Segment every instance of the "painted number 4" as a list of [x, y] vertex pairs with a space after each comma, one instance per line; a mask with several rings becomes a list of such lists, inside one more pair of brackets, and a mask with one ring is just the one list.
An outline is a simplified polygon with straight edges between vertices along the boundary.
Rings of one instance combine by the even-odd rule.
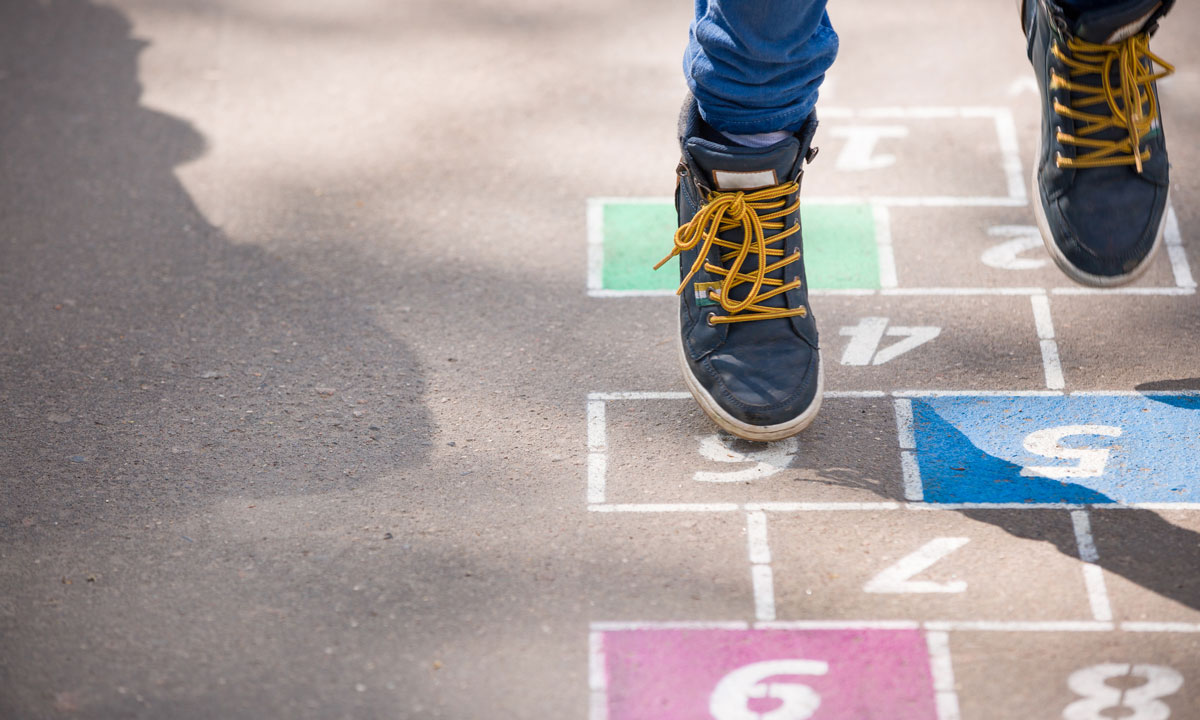
[[[1170, 707], [1159, 700], [1174, 693], [1183, 686], [1184, 680], [1180, 673], [1169, 667], [1152, 665], [1105, 663], [1078, 670], [1069, 677], [1068, 684], [1071, 690], [1083, 697], [1065, 708], [1062, 714], [1063, 720], [1103, 720], [1119, 717], [1123, 720], [1166, 720], [1171, 716]], [[1141, 683], [1124, 691], [1107, 683], [1116, 680], [1127, 686], [1130, 680]]]
[[[881, 317], [865, 317], [855, 326], [841, 327], [840, 334], [851, 338], [844, 351], [841, 360], [841, 364], [853, 366], [881, 365], [915, 348], [936, 338], [940, 334], [941, 328], [929, 326], [911, 327], [893, 326], [889, 327], [889, 319]], [[881, 349], [880, 345], [885, 335], [902, 339]]]

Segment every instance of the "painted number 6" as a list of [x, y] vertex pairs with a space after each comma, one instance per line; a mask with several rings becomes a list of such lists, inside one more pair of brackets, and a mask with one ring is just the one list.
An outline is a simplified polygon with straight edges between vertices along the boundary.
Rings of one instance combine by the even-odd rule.
[[[709, 712], [717, 720], [809, 720], [822, 703], [819, 694], [806, 685], [793, 681], [779, 679], [771, 680], [780, 676], [821, 676], [828, 673], [829, 665], [822, 661], [795, 659], [784, 659], [759, 662], [742, 667], [726, 675], [716, 686], [710, 698]], [[761, 713], [750, 708], [750, 700], [768, 698], [780, 701], [779, 706]]]
[[1075, 466], [1031, 466], [1023, 468], [1020, 474], [1024, 476], [1036, 476], [1056, 479], [1098, 477], [1103, 474], [1110, 452], [1109, 448], [1071, 448], [1063, 445], [1062, 441], [1065, 437], [1081, 435], [1097, 435], [1111, 437], [1118, 437], [1123, 433], [1120, 427], [1101, 425], [1071, 425], [1048, 428], [1029, 434], [1023, 441], [1024, 448], [1031, 453], [1053, 458], [1079, 461]]
[[[1125, 720], [1167, 720], [1170, 716], [1170, 708], [1158, 699], [1176, 693], [1184, 683], [1183, 677], [1175, 670], [1166, 666], [1105, 663], [1078, 670], [1068, 678], [1068, 687], [1082, 697], [1065, 708], [1062, 715], [1064, 720], [1105, 720], [1119, 715], [1107, 711], [1118, 709], [1125, 710], [1118, 716]], [[1142, 685], [1123, 691], [1106, 683], [1117, 678], [1137, 678], [1145, 681]]]

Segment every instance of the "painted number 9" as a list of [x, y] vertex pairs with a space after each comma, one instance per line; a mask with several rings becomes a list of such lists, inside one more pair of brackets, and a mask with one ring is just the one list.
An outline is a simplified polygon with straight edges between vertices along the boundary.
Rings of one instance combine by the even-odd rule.
[[1109, 448], [1074, 448], [1063, 446], [1062, 439], [1071, 436], [1096, 435], [1118, 438], [1122, 433], [1121, 428], [1107, 425], [1070, 425], [1043, 429], [1030, 434], [1023, 441], [1024, 449], [1031, 453], [1058, 459], [1078, 461], [1076, 465], [1040, 466], [1031, 466], [1023, 468], [1020, 474], [1024, 476], [1035, 476], [1059, 479], [1097, 477], [1102, 475], [1110, 453]]
[[[770, 679], [781, 676], [821, 676], [828, 673], [828, 664], [822, 661], [795, 659], [785, 659], [759, 662], [744, 666], [726, 675], [716, 686], [710, 697], [709, 711], [715, 720], [809, 720], [821, 704], [820, 695], [810, 687], [794, 681]], [[778, 706], [760, 712], [750, 707], [753, 699], [771, 699], [779, 702]]]
[[[1113, 717], [1120, 717], [1124, 720], [1165, 720], [1170, 717], [1170, 708], [1159, 699], [1177, 692], [1185, 682], [1180, 673], [1170, 667], [1153, 665], [1105, 663], [1078, 670], [1068, 678], [1068, 687], [1082, 697], [1065, 708], [1062, 715], [1064, 720], [1107, 720]], [[1107, 681], [1124, 678], [1141, 679], [1143, 684], [1124, 690], [1109, 685]], [[1121, 713], [1109, 712], [1121, 708]]]

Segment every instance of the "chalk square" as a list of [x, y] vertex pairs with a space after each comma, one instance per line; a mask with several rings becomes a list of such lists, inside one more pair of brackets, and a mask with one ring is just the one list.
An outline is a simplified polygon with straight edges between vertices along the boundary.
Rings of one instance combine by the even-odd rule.
[[1200, 501], [1200, 395], [1075, 395], [1044, 397], [1013, 396], [987, 397], [956, 396], [913, 398], [912, 406], [916, 456], [926, 502], [1123, 504], [1147, 502], [1188, 503]]
[[777, 619], [782, 622], [818, 619], [852, 622], [859, 619], [937, 621], [1087, 621], [1093, 618], [1069, 512], [990, 508], [952, 511], [774, 513], [768, 516], [768, 541], [771, 552]]
[[[881, 296], [858, 297], [815, 296], [811, 303], [819, 328], [826, 387], [841, 390], [896, 390], [943, 389], [999, 391], [1045, 387], [1045, 374], [1034, 317], [1028, 296]], [[863, 345], [865, 327], [875, 323], [884, 332]]]
[[985, 718], [989, 720], [1014, 720], [1075, 718], [1100, 719], [1168, 718], [1182, 720], [1200, 717], [1200, 633], [1128, 632], [985, 632], [962, 631], [951, 634], [950, 645], [962, 718]]
[[[897, 273], [903, 288], [951, 287], [978, 288], [1053, 288], [1071, 285], [1046, 252], [1041, 235], [1026, 205], [1015, 207], [892, 207], [888, 210]], [[1167, 252], [1153, 260], [1147, 272], [1135, 282], [1137, 287], [1172, 288], [1176, 284]], [[1056, 308], [1062, 298], [1056, 297], [1052, 300]], [[947, 241], [953, 242], [953, 251], [947, 249]]]
[[786, 706], [792, 713], [780, 716], [826, 720], [932, 720], [936, 717], [928, 650], [923, 636], [918, 630], [803, 630], [641, 629], [603, 632], [608, 720], [734, 720], [762, 716]]
[[1099, 556], [1097, 564], [1104, 569], [1104, 579], [1116, 620], [1140, 623], [1186, 623], [1200, 627], [1200, 564], [1200, 510], [1154, 510], [1115, 508], [1094, 510], [1089, 513], [1094, 542]]
[[[672, 400], [608, 400], [605, 410], [606, 458], [605, 471], [606, 503], [738, 503], [761, 502], [875, 503], [903, 501], [902, 469], [896, 448], [894, 411], [890, 397], [829, 397], [824, 400], [818, 421], [801, 435], [772, 443], [742, 441], [718, 430], [688, 395]], [[876, 441], [864, 444], [844, 442], [847, 437], [866, 437]]]
[[[673, 238], [677, 225], [676, 211], [670, 201], [620, 200], [599, 200], [600, 206], [603, 249], [602, 289], [628, 291], [674, 291], [679, 283], [678, 260], [673, 260], [655, 272], [654, 265], [671, 251]], [[804, 238], [806, 276], [812, 289], [874, 289], [880, 286], [874, 221], [871, 209], [867, 204], [846, 204], [830, 205], [803, 203], [801, 210]]]
[[[1170, 296], [1085, 295], [1079, 296], [1055, 294], [1049, 298], [1064, 374], [1073, 389], [1098, 391], [1124, 389], [1147, 393], [1200, 392], [1200, 362], [1197, 358], [1197, 340], [1200, 336], [1200, 299], [1196, 295]], [[1187, 226], [1195, 239], [1200, 240], [1200, 225], [1192, 223]], [[1187, 246], [1194, 256], [1198, 242]]]
[[[1011, 113], [1001, 108], [936, 106], [925, 108], [859, 108], [847, 113], [838, 108], [825, 108], [818, 137], [822, 152], [805, 173], [805, 193], [812, 198], [835, 196], [878, 196], [900, 198], [925, 197], [943, 199], [961, 198], [972, 204], [1009, 204], [1024, 200], [1016, 193], [1024, 193], [1020, 184], [1025, 178], [1018, 169], [1023, 158], [1016, 147]], [[930, 148], [954, 148], [954, 162], [930, 162]]]

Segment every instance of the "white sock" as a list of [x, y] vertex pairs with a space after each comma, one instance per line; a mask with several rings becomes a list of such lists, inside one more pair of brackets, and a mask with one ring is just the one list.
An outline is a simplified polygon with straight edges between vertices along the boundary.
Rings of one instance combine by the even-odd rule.
[[756, 148], [764, 148], [775, 144], [783, 140], [792, 136], [792, 133], [785, 131], [770, 132], [750, 134], [735, 134], [722, 132], [723, 136], [736, 143], [747, 147]]

